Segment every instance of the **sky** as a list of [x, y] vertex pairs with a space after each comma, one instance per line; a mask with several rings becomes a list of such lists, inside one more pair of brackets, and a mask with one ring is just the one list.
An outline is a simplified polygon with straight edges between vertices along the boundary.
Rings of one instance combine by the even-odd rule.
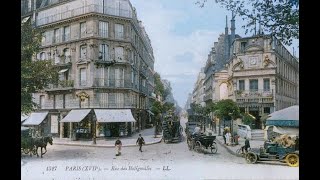
[[[174, 98], [178, 103], [180, 107], [184, 107], [189, 93], [192, 93], [196, 80], [201, 68], [204, 67], [209, 52], [218, 38], [220, 34], [224, 33], [226, 22], [226, 16], [228, 16], [228, 25], [230, 34], [230, 21], [231, 13], [212, 1], [208, 1], [205, 7], [201, 8], [195, 4], [196, 0], [130, 0], [132, 5], [136, 8], [138, 19], [141, 20], [151, 41], [153, 49], [155, 60], [154, 70], [159, 73], [162, 79], [166, 79], [170, 81]], [[243, 37], [252, 35], [252, 33], [245, 34], [245, 30], [241, 27], [246, 23], [239, 17], [235, 17], [236, 33]], [[299, 57], [298, 41], [294, 41], [292, 47], [288, 47], [291, 53], [293, 46], [298, 57]]]

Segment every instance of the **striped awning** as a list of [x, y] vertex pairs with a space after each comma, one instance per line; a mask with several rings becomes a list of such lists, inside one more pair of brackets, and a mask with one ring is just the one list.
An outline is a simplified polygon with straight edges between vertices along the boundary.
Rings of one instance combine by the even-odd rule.
[[105, 122], [103, 123], [110, 122], [136, 122], [136, 121], [132, 115], [131, 110], [129, 109], [94, 109], [96, 116], [98, 122]]
[[68, 115], [63, 118], [60, 122], [79, 122], [81, 121], [90, 113], [91, 109], [74, 109], [76, 110], [71, 110], [68, 114]]
[[22, 125], [25, 126], [30, 126], [37, 125], [41, 124], [43, 120], [47, 117], [48, 113], [48, 111], [43, 111], [45, 112], [37, 112], [31, 113], [30, 117], [28, 117]]

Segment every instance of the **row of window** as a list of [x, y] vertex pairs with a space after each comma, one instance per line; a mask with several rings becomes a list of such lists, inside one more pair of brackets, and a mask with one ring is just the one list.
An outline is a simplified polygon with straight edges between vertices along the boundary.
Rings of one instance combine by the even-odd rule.
[[[95, 84], [98, 85], [102, 86], [106, 85], [110, 86], [114, 85], [116, 87], [124, 87], [128, 85], [126, 84], [125, 83], [125, 69], [123, 68], [99, 68], [99, 70], [97, 70], [97, 76], [96, 74]], [[79, 85], [82, 86], [86, 86], [87, 84], [87, 68], [80, 68], [79, 71]], [[62, 69], [59, 74], [59, 80], [62, 81], [68, 80], [69, 75], [69, 71], [67, 70], [63, 71]], [[139, 78], [138, 73], [134, 73], [133, 69], [131, 72], [131, 83], [137, 85], [139, 81], [138, 82]], [[146, 87], [146, 79], [142, 79], [140, 84], [144, 87]]]
[[[72, 40], [71, 39], [71, 30], [70, 25], [61, 28], [57, 28], [52, 31], [47, 31], [43, 33], [42, 40], [42, 45], [48, 45], [56, 43], [64, 42]], [[108, 38], [109, 36], [109, 32], [108, 30], [109, 26], [108, 22], [103, 21], [99, 21], [98, 33], [100, 37]], [[118, 39], [123, 39], [124, 37], [124, 25], [122, 24], [115, 24], [115, 38]], [[82, 21], [79, 25], [79, 32], [81, 33], [78, 33], [80, 38], [86, 37], [87, 31], [87, 23]]]
[[[54, 60], [56, 64], [59, 63], [66, 63], [71, 62], [71, 56], [69, 47], [62, 50], [62, 56], [55, 52]], [[99, 60], [104, 61], [106, 61], [111, 60], [112, 56], [111, 58], [109, 54], [109, 46], [106, 44], [100, 44], [99, 47]], [[114, 57], [116, 61], [124, 61], [124, 48], [122, 47], [116, 47], [114, 48], [115, 52], [115, 57]], [[42, 53], [38, 54], [37, 59], [44, 60], [48, 60], [52, 58], [51, 53], [52, 52], [40, 52]], [[80, 48], [80, 59], [87, 59], [87, 45], [81, 45]]]
[[[138, 104], [138, 95], [134, 94], [128, 95], [130, 94], [124, 93], [98, 93], [97, 96], [96, 102], [102, 107], [106, 107], [111, 105], [121, 107], [133, 105]], [[51, 107], [56, 108], [66, 108], [66, 106], [75, 106], [80, 105], [80, 107], [86, 107], [88, 104], [88, 102], [80, 102], [80, 104], [79, 105], [77, 101], [66, 100], [66, 95], [54, 95], [53, 97], [53, 101], [51, 101]], [[42, 109], [46, 108], [45, 101], [45, 95], [40, 95], [39, 100], [39, 107]], [[146, 102], [146, 99], [139, 99], [140, 103], [142, 107], [144, 107]], [[68, 98], [70, 98], [69, 95]]]
[[296, 105], [296, 103], [284, 101], [282, 100], [276, 100], [276, 104], [277, 110], [283, 109], [291, 106]]
[[277, 93], [281, 93], [279, 94], [286, 96], [293, 98], [296, 98], [297, 96], [297, 87], [294, 85], [285, 81], [278, 79], [277, 78], [278, 83], [277, 81]]
[[[257, 91], [259, 90], [258, 79], [250, 79], [249, 82], [249, 90], [252, 91]], [[266, 91], [270, 91], [270, 79], [268, 78], [264, 79], [263, 80], [263, 90]], [[238, 83], [238, 90], [242, 90], [241, 91], [245, 90], [245, 80], [239, 80]]]
[[297, 78], [297, 73], [295, 69], [292, 68], [292, 66], [287, 64], [276, 57], [276, 61], [278, 65], [277, 67], [277, 71], [285, 78], [293, 82], [296, 82], [298, 77]]

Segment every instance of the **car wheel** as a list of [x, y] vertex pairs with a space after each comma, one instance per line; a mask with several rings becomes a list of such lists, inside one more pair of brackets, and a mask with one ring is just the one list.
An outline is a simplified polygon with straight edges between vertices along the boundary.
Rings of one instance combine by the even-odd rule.
[[248, 152], [245, 157], [245, 158], [247, 162], [248, 163], [252, 164], [256, 163], [258, 158], [256, 154], [252, 152]]
[[299, 165], [299, 156], [296, 154], [288, 154], [285, 159], [286, 163], [291, 167], [298, 167]]

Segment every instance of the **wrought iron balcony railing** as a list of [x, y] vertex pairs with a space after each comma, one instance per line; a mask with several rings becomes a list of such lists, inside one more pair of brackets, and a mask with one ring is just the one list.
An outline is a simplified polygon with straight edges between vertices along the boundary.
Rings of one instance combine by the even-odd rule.
[[48, 89], [68, 89], [74, 87], [74, 81], [72, 80], [59, 80], [58, 83], [49, 85]]
[[265, 98], [263, 97], [268, 98], [273, 97], [273, 90], [269, 91], [261, 90], [236, 90], [235, 93], [235, 97], [238, 98], [255, 98], [260, 97]]
[[89, 5], [74, 9], [48, 16], [37, 19], [37, 26], [39, 26], [66, 19], [82, 15], [90, 13], [100, 13], [104, 14], [117, 16], [129, 18], [132, 18], [132, 11], [130, 10], [115, 8], [108, 7], [106, 6], [101, 6], [94, 4], [90, 5]]
[[97, 87], [101, 87], [118, 88], [132, 88], [134, 87], [132, 82], [128, 80], [122, 79], [110, 79], [100, 78], [96, 78], [95, 77], [93, 86]]

